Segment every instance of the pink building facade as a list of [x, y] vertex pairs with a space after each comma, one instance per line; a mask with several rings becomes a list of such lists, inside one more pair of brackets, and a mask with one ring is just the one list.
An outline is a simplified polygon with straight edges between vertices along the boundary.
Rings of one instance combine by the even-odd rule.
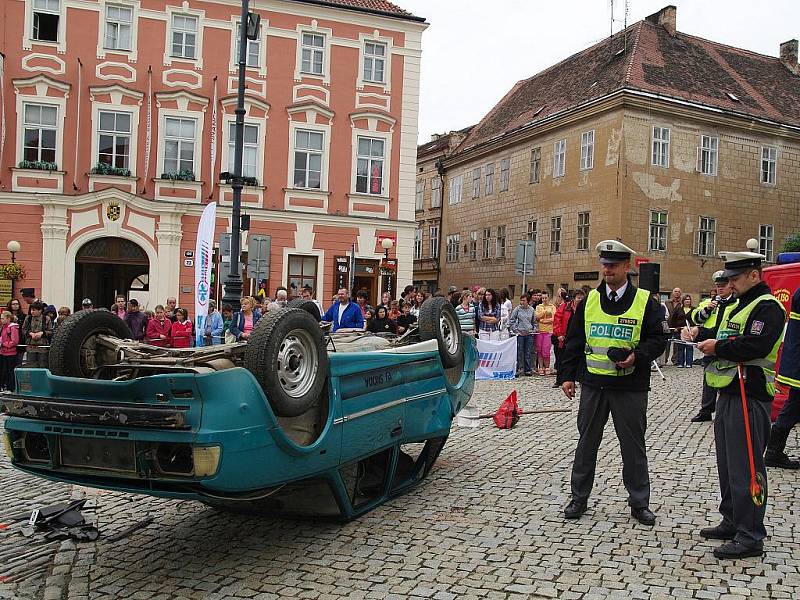
[[[152, 307], [175, 295], [182, 306], [193, 307], [193, 253], [200, 213], [208, 202], [218, 201], [217, 242], [230, 228], [231, 189], [223, 174], [233, 170], [233, 128], [237, 78], [236, 52], [240, 5], [225, 1], [101, 0], [8, 0], [0, 40], [3, 125], [0, 144], [0, 253], [12, 238], [23, 246], [16, 258], [27, 273], [16, 289], [30, 287], [49, 303], [74, 307], [87, 295], [102, 307], [122, 293]], [[248, 42], [244, 174], [251, 178], [243, 193], [243, 212], [250, 215], [250, 230], [242, 234], [249, 285], [267, 278], [270, 295], [278, 285], [311, 285], [324, 305], [350, 277], [374, 297], [383, 289], [411, 283], [413, 262], [414, 197], [421, 40], [424, 21], [383, 0], [277, 0], [254, 8], [262, 16], [258, 40]], [[225, 276], [224, 242], [217, 252], [217, 280]], [[391, 261], [383, 263], [382, 239], [392, 238]]]

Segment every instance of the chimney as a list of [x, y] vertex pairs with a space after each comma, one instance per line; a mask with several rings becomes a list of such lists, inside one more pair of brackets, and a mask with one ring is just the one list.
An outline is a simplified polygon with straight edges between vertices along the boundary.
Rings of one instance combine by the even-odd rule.
[[798, 64], [798, 39], [793, 39], [780, 44], [780, 60], [793, 74], [800, 75], [800, 68]]
[[431, 140], [429, 141], [433, 142], [439, 140], [442, 136], [442, 134], [434, 133], [432, 134], [431, 135]]
[[676, 36], [676, 14], [677, 10], [675, 5], [668, 5], [656, 13], [655, 13], [645, 18], [652, 23], [663, 26], [672, 37]]

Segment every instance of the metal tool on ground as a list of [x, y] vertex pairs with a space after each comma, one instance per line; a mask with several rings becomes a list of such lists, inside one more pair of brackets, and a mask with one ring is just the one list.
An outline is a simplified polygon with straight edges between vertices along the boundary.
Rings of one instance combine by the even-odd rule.
[[743, 366], [740, 362], [737, 366], [742, 404], [743, 416], [748, 456], [750, 472], [750, 484], [749, 488], [751, 499], [756, 506], [762, 506], [766, 500], [766, 482], [761, 472], [756, 473], [755, 469], [750, 424], [747, 402], [744, 384], [744, 371]]
[[106, 543], [110, 543], [118, 541], [128, 536], [137, 530], [146, 527], [154, 521], [154, 517], [149, 515], [148, 516], [118, 532], [104, 538]]
[[[456, 416], [455, 422], [457, 427], [462, 427], [475, 428], [479, 427], [479, 421], [486, 419], [494, 419], [498, 412], [481, 414], [478, 408], [472, 407], [464, 407]], [[538, 414], [555, 413], [572, 412], [571, 408], [546, 408], [544, 409], [533, 409], [517, 412], [518, 416], [530, 414]]]

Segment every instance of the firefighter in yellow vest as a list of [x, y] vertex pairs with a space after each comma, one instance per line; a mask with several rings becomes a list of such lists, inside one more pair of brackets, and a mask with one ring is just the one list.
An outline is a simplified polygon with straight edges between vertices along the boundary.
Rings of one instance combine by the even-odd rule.
[[576, 395], [576, 381], [582, 383], [577, 420], [579, 435], [571, 477], [571, 501], [565, 509], [565, 518], [576, 519], [585, 513], [593, 484], [598, 450], [609, 415], [613, 418], [623, 460], [623, 481], [628, 492], [628, 503], [633, 517], [644, 525], [653, 526], [657, 517], [650, 509], [650, 484], [645, 444], [646, 417], [650, 379], [650, 364], [665, 351], [669, 329], [662, 307], [648, 291], [634, 287], [628, 275], [633, 250], [616, 240], [604, 240], [597, 245], [604, 281], [580, 303], [569, 325], [559, 369], [563, 392], [571, 399]]
[[[736, 301], [729, 281], [722, 270], [718, 270], [713, 274], [716, 296], [702, 301], [690, 315], [692, 324], [710, 329], [714, 328], [719, 315], [730, 304]], [[697, 414], [692, 418], [690, 422], [702, 422], [711, 421], [716, 405], [718, 390], [703, 380], [701, 406]], [[703, 367], [707, 366], [713, 361], [713, 357], [703, 357]]]
[[705, 369], [706, 383], [719, 390], [714, 428], [718, 472], [722, 498], [719, 508], [722, 518], [721, 524], [700, 530], [702, 538], [727, 541], [713, 550], [718, 559], [735, 559], [763, 555], [763, 540], [766, 535], [764, 521], [766, 498], [760, 507], [752, 499], [750, 489], [751, 475], [737, 365], [743, 365], [745, 376], [745, 393], [748, 409], [754, 465], [766, 485], [766, 471], [763, 456], [770, 432], [770, 413], [774, 390], [775, 364], [783, 333], [785, 314], [783, 307], [760, 277], [763, 255], [751, 252], [720, 252], [725, 262], [725, 272], [737, 298], [736, 304], [728, 305], [718, 318], [714, 328], [693, 328], [685, 334], [699, 340], [698, 347], [704, 355], [715, 358]]

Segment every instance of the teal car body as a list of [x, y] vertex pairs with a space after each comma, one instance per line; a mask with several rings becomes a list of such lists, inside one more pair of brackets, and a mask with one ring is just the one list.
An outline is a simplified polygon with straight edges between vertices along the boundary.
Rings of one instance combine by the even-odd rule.
[[469, 402], [473, 389], [477, 354], [474, 339], [464, 335], [463, 363], [445, 370], [434, 342], [421, 342], [396, 351], [330, 353], [326, 391], [319, 403], [319, 431], [298, 431], [294, 419], [277, 417], [256, 378], [247, 369], [239, 367], [206, 373], [163, 373], [125, 381], [114, 381], [54, 376], [46, 369], [17, 369], [17, 393], [2, 397], [5, 420], [5, 443], [14, 467], [41, 477], [88, 486], [156, 496], [197, 500], [223, 508], [279, 515], [310, 515], [350, 520], [418, 484], [429, 472], [447, 438], [455, 414]]

